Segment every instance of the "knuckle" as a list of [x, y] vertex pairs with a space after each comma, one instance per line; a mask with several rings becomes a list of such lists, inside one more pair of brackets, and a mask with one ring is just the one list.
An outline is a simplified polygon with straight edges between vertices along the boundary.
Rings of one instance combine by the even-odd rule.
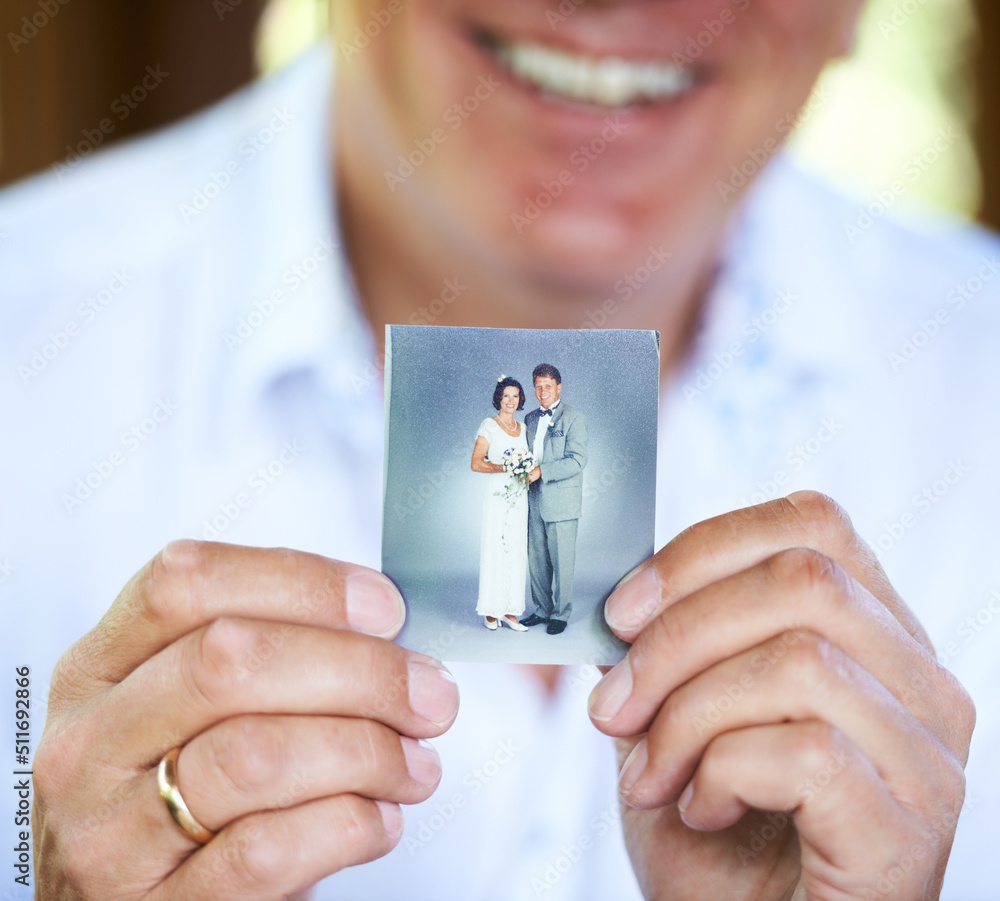
[[39, 800], [58, 793], [63, 780], [61, 775], [70, 765], [72, 750], [66, 747], [66, 742], [49, 727], [44, 733], [36, 749], [32, 762], [34, 788]]
[[96, 628], [69, 647], [56, 662], [50, 681], [49, 692], [50, 712], [56, 712], [79, 706], [80, 702], [91, 695], [95, 680], [100, 680], [102, 667], [95, 648], [97, 644], [94, 640]]
[[919, 796], [919, 804], [925, 820], [932, 830], [943, 834], [952, 830], [961, 812], [966, 796], [966, 775], [962, 763], [936, 739], [928, 737], [923, 755], [928, 765]]
[[827, 589], [842, 582], [841, 571], [836, 563], [824, 554], [810, 548], [797, 547], [783, 550], [775, 554], [766, 561], [766, 565], [774, 581], [780, 584], [790, 586], [795, 592], [809, 594]]
[[946, 680], [945, 696], [947, 704], [947, 708], [950, 712], [951, 725], [960, 745], [963, 754], [967, 754], [977, 720], [977, 713], [975, 704], [970, 694], [952, 673], [942, 667]]
[[253, 716], [240, 716], [227, 721], [211, 732], [208, 746], [209, 781], [215, 785], [219, 779], [238, 797], [255, 796], [272, 785], [284, 770], [288, 755], [287, 736], [278, 725], [265, 718]]
[[179, 539], [169, 542], [150, 562], [146, 583], [143, 593], [143, 611], [150, 620], [157, 623], [171, 623], [181, 615], [190, 614], [190, 607], [195, 596], [194, 587], [208, 566], [208, 548], [206, 543], [190, 539]]
[[182, 538], [168, 542], [161, 550], [155, 559], [159, 560], [164, 572], [173, 573], [180, 575], [189, 575], [197, 572], [204, 563], [207, 547], [207, 543], [193, 539]]
[[963, 805], [966, 793], [966, 775], [963, 767], [960, 762], [950, 755], [945, 755], [946, 759], [944, 763], [942, 776], [943, 786], [943, 797], [956, 818]]
[[190, 691], [195, 700], [212, 707], [224, 704], [240, 686], [245, 674], [245, 664], [252, 654], [260, 639], [256, 629], [248, 624], [230, 618], [221, 618], [214, 621], [198, 633], [198, 637], [191, 644], [193, 659], [184, 667]]
[[815, 535], [821, 547], [839, 548], [853, 543], [857, 537], [851, 518], [843, 507], [827, 495], [817, 491], [808, 490], [791, 493], [786, 499], [811, 533]]
[[76, 682], [79, 671], [77, 656], [79, 652], [78, 643], [74, 643], [60, 657], [55, 664], [50, 681], [50, 693], [53, 698], [63, 696], [72, 691], [73, 687]]
[[824, 721], [810, 721], [802, 724], [801, 728], [796, 730], [792, 749], [795, 757], [808, 771], [819, 771], [828, 765], [831, 757], [844, 743], [839, 730]]
[[284, 817], [272, 813], [252, 816], [240, 821], [230, 829], [231, 838], [225, 853], [231, 880], [237, 889], [259, 892], [261, 888], [277, 886], [288, 877], [289, 872], [294, 863], [297, 841]]
[[695, 723], [700, 712], [686, 699], [684, 691], [676, 691], [671, 694], [663, 704], [653, 723], [648, 735], [648, 742], [651, 757], [654, 743], [659, 746], [670, 748], [677, 737], [696, 729]]
[[795, 637], [782, 661], [787, 670], [787, 676], [791, 684], [802, 686], [810, 693], [821, 689], [828, 684], [831, 674], [839, 669], [838, 651], [828, 639], [813, 632], [804, 630], [796, 630], [792, 633]]
[[50, 806], [54, 809], [64, 807], [67, 796], [80, 789], [79, 773], [88, 757], [89, 750], [93, 747], [92, 738], [88, 736], [84, 721], [63, 718], [57, 721], [50, 720], [47, 724], [32, 760], [33, 784], [36, 802], [41, 806]]
[[694, 779], [703, 784], [713, 785], [725, 783], [727, 774], [734, 763], [740, 759], [740, 749], [736, 734], [732, 732], [724, 732], [709, 743], [695, 772]]

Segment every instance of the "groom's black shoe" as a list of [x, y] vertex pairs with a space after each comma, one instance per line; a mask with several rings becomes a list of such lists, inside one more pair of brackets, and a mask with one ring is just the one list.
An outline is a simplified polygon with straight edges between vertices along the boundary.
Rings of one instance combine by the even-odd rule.
[[554, 635], [562, 633], [566, 628], [567, 622], [553, 619], [548, 621], [546, 632], [550, 635]]
[[519, 621], [523, 625], [529, 627], [549, 622], [549, 620], [534, 613]]

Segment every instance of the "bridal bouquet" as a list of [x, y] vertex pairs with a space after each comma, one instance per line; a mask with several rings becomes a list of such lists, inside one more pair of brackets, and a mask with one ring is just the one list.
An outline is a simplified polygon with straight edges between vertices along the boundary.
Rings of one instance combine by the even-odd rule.
[[536, 459], [529, 451], [517, 448], [507, 448], [502, 455], [502, 464], [505, 472], [514, 477], [505, 481], [503, 489], [494, 493], [503, 497], [512, 506], [526, 489], [529, 483], [529, 475], [537, 465]]

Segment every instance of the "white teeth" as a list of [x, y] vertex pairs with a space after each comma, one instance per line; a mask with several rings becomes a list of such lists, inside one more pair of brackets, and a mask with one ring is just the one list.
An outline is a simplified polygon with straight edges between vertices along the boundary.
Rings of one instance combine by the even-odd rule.
[[515, 43], [497, 45], [496, 52], [499, 59], [517, 76], [548, 92], [576, 101], [596, 104], [609, 107], [619, 106], [640, 100], [660, 100], [674, 97], [689, 89], [694, 81], [690, 71], [675, 65], [649, 62], [635, 63], [615, 57], [607, 57], [597, 60], [550, 49], [538, 44]]

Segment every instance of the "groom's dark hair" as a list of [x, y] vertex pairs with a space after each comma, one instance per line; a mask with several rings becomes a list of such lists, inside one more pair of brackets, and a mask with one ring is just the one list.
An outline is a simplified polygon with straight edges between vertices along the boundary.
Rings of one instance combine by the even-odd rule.
[[533, 371], [533, 384], [539, 377], [545, 377], [554, 379], [557, 384], [561, 385], [562, 382], [560, 373], [555, 367], [546, 363], [537, 365]]
[[501, 401], [505, 388], [510, 387], [516, 387], [519, 392], [519, 405], [516, 410], [523, 410], [525, 403], [525, 393], [523, 388], [519, 382], [515, 379], [510, 377], [505, 377], [498, 381], [493, 396], [493, 404], [496, 410], [500, 410]]

